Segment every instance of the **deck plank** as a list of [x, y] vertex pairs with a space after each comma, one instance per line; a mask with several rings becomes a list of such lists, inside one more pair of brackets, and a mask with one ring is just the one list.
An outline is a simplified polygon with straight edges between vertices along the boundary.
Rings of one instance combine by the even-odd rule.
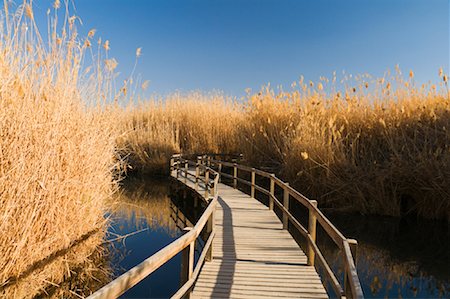
[[[213, 244], [213, 261], [205, 262], [191, 294], [191, 298], [235, 298], [239, 299], [250, 298], [328, 298], [319, 276], [313, 267], [307, 265], [307, 257], [289, 233], [283, 229], [282, 224], [273, 211], [269, 210], [265, 205], [238, 190], [223, 184], [218, 184], [219, 204], [217, 208], [215, 223], [216, 227], [216, 234]], [[187, 180], [186, 185], [194, 186], [192, 181]]]

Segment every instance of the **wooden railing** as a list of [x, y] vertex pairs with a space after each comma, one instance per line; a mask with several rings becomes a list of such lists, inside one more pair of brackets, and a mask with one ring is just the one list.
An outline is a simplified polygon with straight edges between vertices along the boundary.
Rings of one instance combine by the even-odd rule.
[[[216, 187], [219, 181], [219, 173], [208, 166], [204, 163], [202, 163], [204, 156], [197, 156], [197, 162], [184, 158], [180, 154], [176, 154], [171, 157], [170, 164], [171, 174], [173, 177], [180, 178], [180, 175], [186, 182], [189, 178], [193, 178], [195, 181], [195, 189], [198, 193], [201, 186], [203, 189], [205, 199], [209, 198], [209, 194], [216, 194], [217, 190]], [[195, 174], [190, 173], [189, 170], [190, 167], [195, 167]]]
[[[210, 155], [203, 155], [197, 164], [215, 168], [222, 178], [228, 178], [232, 180], [233, 187], [237, 188], [237, 182], [250, 186], [250, 194], [253, 199], [256, 190], [268, 196], [269, 202], [269, 209], [273, 210], [275, 203], [282, 212], [282, 218], [283, 228], [287, 230], [289, 221], [294, 226], [307, 241], [307, 252], [308, 264], [312, 266], [319, 266], [322, 268], [326, 281], [330, 283], [335, 294], [340, 298], [364, 298], [357, 272], [355, 262], [357, 254], [357, 241], [352, 239], [347, 239], [343, 235], [325, 216], [317, 207], [317, 201], [309, 199], [278, 178], [273, 174], [264, 171], [230, 162], [215, 159]], [[342, 286], [321, 252], [316, 242], [316, 231], [317, 221], [342, 252], [342, 258], [345, 269], [344, 282]], [[308, 230], [292, 215], [289, 209], [289, 203], [291, 197], [307, 208], [309, 212]], [[266, 178], [270, 180], [270, 186], [268, 190], [263, 187], [256, 184], [256, 178], [257, 176]], [[275, 195], [275, 185], [278, 185], [283, 191], [283, 198], [281, 202]], [[240, 172], [245, 172], [250, 175], [251, 180], [249, 181], [239, 176]], [[232, 168], [232, 173], [224, 173], [224, 167]]]
[[[184, 265], [183, 270], [184, 283], [181, 287], [171, 298], [178, 298], [187, 297], [199, 274], [204, 261], [212, 259], [212, 244], [215, 234], [214, 220], [218, 197], [217, 186], [221, 177], [231, 178], [234, 189], [241, 183], [250, 186], [250, 194], [254, 199], [256, 190], [267, 195], [269, 200], [269, 209], [273, 210], [275, 203], [282, 212], [283, 229], [287, 229], [290, 222], [306, 239], [308, 244], [307, 250], [308, 264], [312, 266], [320, 266], [323, 270], [326, 281], [330, 283], [336, 295], [341, 298], [364, 298], [356, 269], [355, 261], [357, 252], [357, 244], [356, 240], [345, 238], [317, 207], [317, 201], [310, 200], [271, 173], [234, 163], [214, 159], [218, 157], [231, 157], [236, 162], [241, 156], [231, 155], [209, 154], [198, 156], [195, 162], [180, 155], [173, 155], [170, 162], [171, 175], [181, 180], [193, 179], [194, 188], [209, 204], [194, 227], [185, 229], [185, 234], [138, 265], [120, 276], [87, 298], [116, 298], [141, 281], [179, 253], [182, 252]], [[316, 241], [316, 231], [317, 221], [342, 252], [342, 257], [345, 269], [343, 288], [320, 251]], [[293, 198], [309, 210], [308, 230], [289, 212], [289, 198]], [[209, 235], [194, 268], [194, 253], [196, 240], [205, 227]], [[270, 180], [269, 190], [256, 184], [256, 176], [264, 177]], [[275, 185], [283, 189], [283, 196], [282, 203], [275, 195]], [[251, 180], [249, 181], [239, 176], [240, 171], [250, 173]], [[232, 174], [224, 173], [224, 167], [232, 168]], [[195, 168], [194, 175], [188, 170]]]
[[[98, 298], [116, 298], [134, 286], [182, 251], [183, 258], [182, 277], [184, 277], [184, 283], [181, 287], [171, 298], [180, 298], [189, 296], [189, 292], [197, 278], [204, 262], [212, 259], [212, 244], [215, 234], [215, 229], [214, 225], [216, 205], [218, 200], [217, 185], [219, 181], [219, 173], [204, 165], [187, 160], [178, 155], [174, 155], [171, 159], [171, 174], [178, 178], [181, 176], [187, 179], [190, 174], [188, 171], [188, 166], [194, 164], [196, 168], [195, 181], [195, 188], [198, 193], [203, 196], [208, 205], [200, 218], [194, 227], [185, 228], [186, 233], [168, 245], [133, 268], [123, 274], [88, 297], [89, 299]], [[196, 241], [203, 230], [206, 225], [206, 233], [209, 234], [194, 268], [194, 253]], [[204, 176], [200, 176], [201, 172]]]

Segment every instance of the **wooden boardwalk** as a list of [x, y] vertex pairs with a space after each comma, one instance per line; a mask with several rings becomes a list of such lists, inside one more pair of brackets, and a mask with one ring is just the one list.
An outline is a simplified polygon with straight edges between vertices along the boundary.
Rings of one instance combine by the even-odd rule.
[[[234, 163], [214, 159], [217, 154], [197, 156], [197, 161], [185, 159], [181, 154], [172, 155], [170, 166], [171, 176], [190, 187], [207, 205], [201, 216], [193, 226], [185, 228], [186, 233], [91, 295], [87, 299], [117, 298], [180, 253], [182, 257], [181, 278], [181, 285], [177, 292], [172, 295], [172, 299], [194, 298], [328, 298], [324, 285], [330, 286], [338, 298], [364, 298], [356, 269], [357, 241], [345, 237], [325, 216], [317, 207], [317, 201], [309, 199], [272, 174], [256, 169]], [[338, 279], [326, 260], [316, 242], [316, 225], [320, 225], [342, 253], [341, 258], [344, 266], [343, 281]], [[304, 227], [290, 211], [290, 200], [294, 200], [308, 209], [308, 228]], [[296, 229], [307, 242], [307, 256], [300, 248], [287, 229], [290, 225]], [[258, 191], [268, 197], [269, 208], [253, 198]], [[237, 189], [238, 183], [247, 185], [251, 189], [250, 196]], [[257, 176], [269, 182], [270, 188], [266, 189], [258, 184]], [[232, 179], [233, 187], [220, 183], [220, 177]], [[281, 188], [283, 192], [283, 199], [276, 198], [275, 187]], [[196, 248], [197, 241], [201, 236], [206, 239], [202, 248]], [[273, 211], [275, 204], [282, 214], [281, 222]], [[241, 178], [240, 173], [248, 173], [252, 181]], [[323, 281], [319, 277], [314, 267], [320, 267]], [[195, 258], [196, 249], [199, 256]]]
[[[307, 257], [290, 234], [283, 227], [278, 217], [263, 204], [238, 190], [223, 184], [218, 184], [218, 204], [215, 221], [216, 233], [213, 243], [213, 260], [204, 264], [190, 298], [328, 298], [321, 281], [313, 266], [307, 266]], [[179, 179], [190, 187], [194, 187], [194, 181]]]

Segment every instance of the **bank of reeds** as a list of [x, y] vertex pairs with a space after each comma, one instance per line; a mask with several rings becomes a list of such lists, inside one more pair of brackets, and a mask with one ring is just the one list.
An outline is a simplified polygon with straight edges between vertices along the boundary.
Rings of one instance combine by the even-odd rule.
[[[92, 254], [101, 238], [90, 239], [93, 245], [75, 256], [67, 254], [50, 264], [47, 259], [58, 252], [64, 252], [89, 235], [104, 229], [105, 201], [115, 188], [113, 172], [117, 159], [116, 154], [128, 161], [131, 170], [155, 173], [167, 173], [169, 156], [174, 152], [193, 153], [212, 152], [243, 153], [248, 163], [254, 166], [271, 168], [304, 194], [319, 201], [322, 206], [388, 215], [415, 213], [428, 218], [450, 218], [450, 105], [447, 77], [440, 72], [441, 86], [415, 86], [413, 74], [405, 81], [374, 81], [364, 78], [338, 92], [324, 80], [317, 84], [300, 82], [291, 91], [264, 89], [242, 101], [234, 101], [221, 94], [190, 93], [186, 95], [176, 94], [160, 100], [150, 100], [128, 108], [108, 107], [100, 102], [110, 98], [112, 71], [117, 63], [100, 55], [94, 61], [90, 70], [86, 66], [86, 54], [94, 43], [108, 50], [109, 43], [93, 40], [93, 30], [84, 41], [78, 37], [74, 25], [76, 18], [67, 16], [57, 22], [57, 13], [60, 1], [54, 3], [55, 16], [50, 31], [48, 43], [43, 41], [36, 27], [31, 6], [26, 1], [13, 13], [9, 1], [4, 1], [3, 17], [0, 21], [0, 267], [0, 297], [30, 297], [42, 291], [47, 285], [61, 282], [72, 267]], [[50, 270], [42, 265], [55, 265]], [[27, 288], [15, 287], [21, 283]]]
[[[86, 236], [104, 229], [104, 202], [113, 191], [112, 169], [114, 164], [115, 137], [112, 122], [96, 100], [104, 97], [108, 87], [103, 66], [95, 63], [90, 74], [82, 65], [93, 36], [91, 31], [87, 40], [79, 40], [74, 23], [77, 18], [68, 16], [58, 20], [59, 1], [55, 1], [54, 8], [49, 13], [53, 16], [48, 43], [42, 39], [35, 23], [31, 5], [26, 2], [16, 8], [12, 7], [10, 1], [4, 1], [0, 29], [0, 267], [0, 296], [9, 298], [22, 297], [31, 297], [42, 291], [47, 285], [58, 283], [70, 273], [69, 269], [77, 262], [81, 262], [95, 251], [95, 244], [73, 256], [68, 252], [48, 270], [49, 258], [59, 252], [64, 252]], [[25, 288], [21, 288], [18, 283], [26, 276]], [[95, 238], [100, 244], [102, 238]]]
[[238, 133], [238, 128], [237, 124], [241, 123], [242, 114], [239, 105], [220, 93], [205, 94], [200, 92], [193, 92], [185, 95], [174, 94], [162, 99], [154, 99], [130, 106], [122, 110], [117, 110], [118, 117], [122, 134], [118, 140], [118, 146], [121, 150], [121, 156], [127, 161], [132, 171], [135, 170], [140, 172], [161, 174], [168, 173], [169, 158], [172, 154], [180, 151], [194, 153], [207, 151], [212, 152], [235, 152], [240, 150], [234, 138]]
[[336, 84], [323, 79], [316, 84], [299, 81], [291, 91], [263, 89], [258, 94], [251, 94], [243, 101], [232, 101], [222, 96], [193, 93], [184, 96], [176, 95], [159, 102], [149, 101], [141, 104], [123, 117], [128, 133], [123, 135], [121, 143], [126, 144], [132, 167], [149, 171], [155, 170], [155, 163], [165, 170], [171, 153], [180, 151], [184, 153], [219, 152], [242, 152], [248, 163], [254, 166], [271, 168], [308, 196], [318, 200], [322, 206], [368, 213], [392, 215], [416, 214], [429, 218], [449, 218], [450, 204], [450, 107], [447, 77], [440, 71], [441, 85], [415, 86], [413, 73], [404, 81], [399, 73], [395, 77], [375, 80], [365, 76], [353, 81], [348, 81], [341, 91], [336, 91]]
[[265, 91], [250, 98], [247, 122], [242, 126], [246, 140], [242, 148], [253, 165], [261, 165], [270, 160], [279, 165], [279, 172], [305, 194], [320, 201], [322, 205], [371, 213], [394, 215], [417, 213], [421, 216], [432, 218], [444, 218], [449, 216], [450, 202], [450, 141], [450, 104], [446, 78], [442, 75], [441, 93], [433, 86], [415, 88], [412, 72], [408, 80], [363, 82], [340, 93], [325, 93], [321, 82], [317, 86], [302, 84], [298, 90], [289, 93]]

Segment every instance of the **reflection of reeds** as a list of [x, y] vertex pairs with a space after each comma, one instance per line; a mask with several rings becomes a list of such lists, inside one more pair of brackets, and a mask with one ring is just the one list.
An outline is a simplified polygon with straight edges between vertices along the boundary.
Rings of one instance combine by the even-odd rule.
[[404, 297], [416, 297], [419, 293], [426, 294], [431, 297], [439, 296], [439, 298], [447, 298], [450, 294], [450, 286], [448, 281], [440, 279], [422, 270], [418, 264], [414, 261], [409, 262], [399, 261], [391, 257], [390, 253], [387, 251], [375, 246], [363, 244], [358, 249], [358, 273], [361, 280], [365, 284], [370, 286], [366, 290], [370, 290], [371, 294], [376, 297], [385, 297], [390, 293], [400, 294]]
[[[393, 294], [405, 297], [417, 296], [424, 293], [428, 297], [433, 297], [446, 298], [450, 293], [450, 285], [446, 276], [442, 276], [439, 269], [428, 269], [422, 264], [421, 257], [407, 256], [397, 256], [403, 252], [394, 253], [391, 246], [395, 247], [399, 246], [393, 244], [397, 240], [391, 240], [382, 236], [374, 236], [370, 230], [363, 232], [367, 235], [366, 239], [375, 239], [380, 238], [379, 243], [375, 245], [378, 241], [365, 243], [361, 241], [358, 245], [357, 256], [357, 264], [358, 274], [365, 293], [377, 298], [382, 297], [389, 297]], [[334, 270], [340, 280], [343, 281], [344, 271], [342, 261], [342, 252], [329, 239], [319, 235], [319, 246], [326, 259]], [[434, 260], [433, 263], [445, 263], [445, 257], [440, 256]], [[416, 247], [416, 254], [423, 254]], [[410, 246], [417, 246], [414, 242], [410, 242]]]
[[124, 218], [130, 221], [135, 221], [134, 225], [137, 230], [147, 227], [151, 228], [156, 227], [162, 228], [171, 235], [175, 236], [178, 230], [176, 224], [171, 217], [174, 213], [172, 206], [174, 206], [169, 196], [170, 192], [169, 182], [165, 181], [138, 179], [127, 179], [124, 186], [115, 198], [112, 207], [113, 222], [116, 217], [117, 219]]

